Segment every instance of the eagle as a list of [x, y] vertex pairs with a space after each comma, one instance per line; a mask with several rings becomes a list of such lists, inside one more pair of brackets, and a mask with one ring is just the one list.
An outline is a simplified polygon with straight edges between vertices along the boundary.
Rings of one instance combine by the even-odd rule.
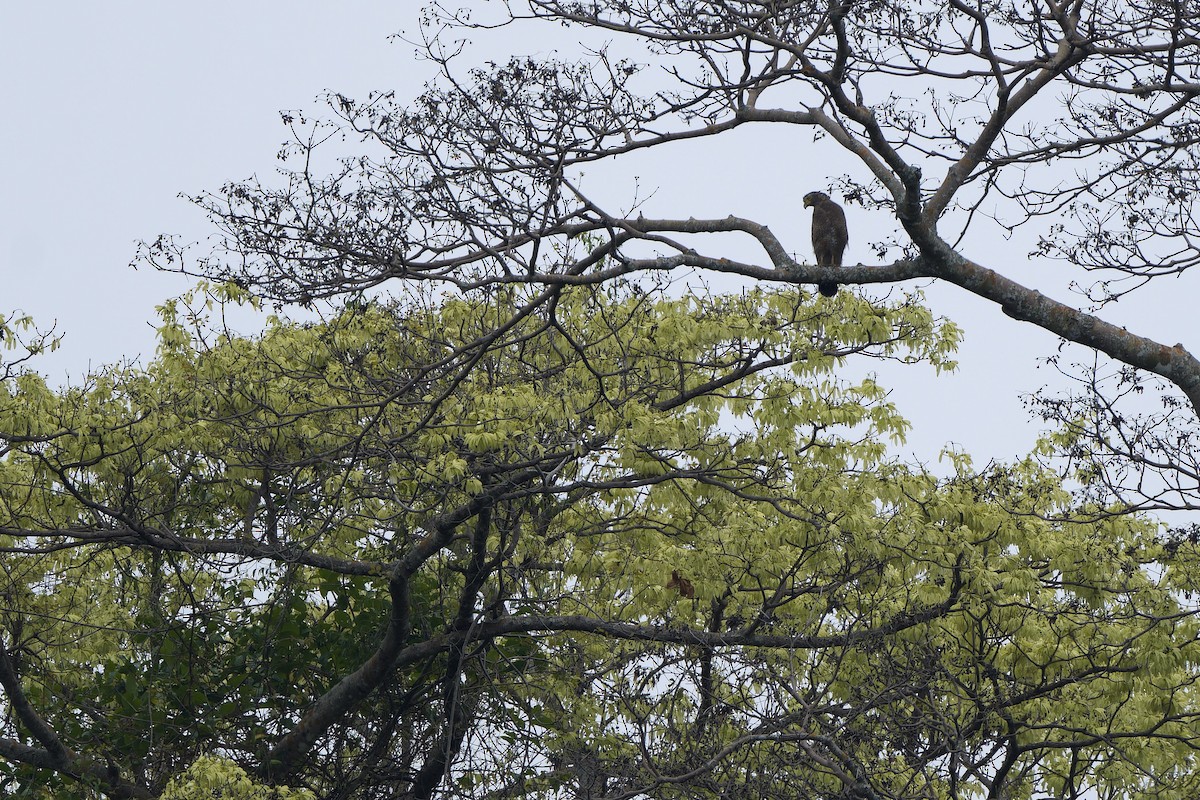
[[[803, 197], [803, 207], [813, 207], [812, 230], [812, 243], [817, 266], [841, 267], [843, 253], [848, 241], [848, 231], [843, 208], [823, 192], [813, 191]], [[833, 282], [822, 282], [817, 285], [820, 293], [829, 298], [837, 293], [837, 284]]]

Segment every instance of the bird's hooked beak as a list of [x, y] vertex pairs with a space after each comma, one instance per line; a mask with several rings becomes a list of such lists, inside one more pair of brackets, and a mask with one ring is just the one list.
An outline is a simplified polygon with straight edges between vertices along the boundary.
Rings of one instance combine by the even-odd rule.
[[807, 208], [812, 206], [813, 204], [810, 199], [810, 195], [805, 195], [803, 199], [803, 207]]

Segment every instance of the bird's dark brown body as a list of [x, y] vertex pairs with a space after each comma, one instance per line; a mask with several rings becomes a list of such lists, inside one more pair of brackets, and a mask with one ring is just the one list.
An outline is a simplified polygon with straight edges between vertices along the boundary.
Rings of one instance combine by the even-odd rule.
[[[804, 206], [813, 208], [812, 231], [812, 243], [817, 266], [841, 267], [843, 254], [848, 242], [848, 231], [843, 208], [824, 193], [815, 191], [805, 195], [803, 199]], [[827, 297], [835, 296], [837, 289], [837, 284], [833, 282], [822, 282], [817, 285], [820, 293]]]

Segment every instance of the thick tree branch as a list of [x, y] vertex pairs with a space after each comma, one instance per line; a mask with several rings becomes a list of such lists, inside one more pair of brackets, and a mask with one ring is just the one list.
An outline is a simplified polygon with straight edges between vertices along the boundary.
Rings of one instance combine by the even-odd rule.
[[561, 632], [590, 633], [612, 639], [717, 648], [758, 647], [792, 650], [814, 650], [864, 645], [926, 623], [950, 613], [956, 604], [960, 587], [955, 585], [946, 601], [922, 610], [899, 614], [875, 626], [837, 634], [805, 635], [767, 634], [752, 632], [752, 628], [723, 632], [677, 627], [618, 622], [577, 615], [511, 617], [480, 623], [468, 631], [459, 631], [443, 634], [407, 648], [396, 659], [397, 666], [413, 664], [447, 651], [466, 638], [484, 640], [513, 634], [547, 634]]
[[411, 628], [410, 579], [426, 561], [450, 542], [459, 526], [494, 502], [494, 492], [483, 494], [453, 511], [434, 518], [425, 525], [429, 533], [409, 550], [393, 569], [388, 585], [391, 602], [391, 612], [383, 639], [371, 657], [352, 673], [343, 678], [316, 701], [291, 731], [280, 739], [264, 760], [261, 771], [270, 780], [277, 780], [293, 772], [301, 759], [328, 729], [381, 685], [396, 666]]
[[12, 658], [6, 645], [0, 641], [0, 684], [4, 689], [14, 712], [25, 727], [46, 750], [52, 759], [64, 768], [74, 759], [48, 723], [40, 716], [29, 701], [20, 683]]
[[937, 275], [979, 296], [997, 303], [1009, 317], [1035, 324], [1068, 340], [1102, 352], [1119, 361], [1162, 376], [1177, 386], [1188, 397], [1196, 414], [1200, 417], [1200, 361], [1180, 344], [1168, 346], [1138, 335], [1057, 301], [1024, 286], [991, 269], [959, 256], [949, 254], [938, 259]]
[[0, 755], [32, 766], [57, 772], [77, 780], [86, 780], [104, 786], [113, 798], [150, 798], [154, 795], [146, 789], [124, 781], [115, 767], [104, 765], [80, 755], [67, 748], [49, 724], [33, 707], [24, 691], [7, 647], [0, 641], [0, 682], [17, 717], [44, 749], [34, 748], [10, 739], [0, 738]]
[[391, 576], [388, 587], [391, 600], [391, 614], [382, 640], [372, 656], [352, 673], [343, 678], [313, 704], [293, 729], [279, 740], [264, 759], [261, 769], [263, 776], [270, 781], [277, 781], [294, 772], [300, 760], [333, 724], [356, 706], [382, 683], [393, 668], [411, 627], [410, 575], [399, 569]]
[[26, 764], [36, 768], [57, 772], [71, 778], [86, 781], [90, 784], [103, 786], [108, 796], [114, 800], [150, 800], [157, 795], [143, 787], [124, 781], [110, 766], [76, 756], [67, 768], [63, 767], [61, 762], [47, 750], [31, 747], [12, 739], [0, 737], [0, 756], [11, 761]]
[[283, 564], [296, 564], [346, 575], [372, 576], [380, 574], [379, 563], [329, 556], [288, 544], [275, 544], [240, 538], [216, 538], [208, 539], [178, 535], [145, 528], [135, 529], [124, 527], [110, 530], [104, 529], [71, 527], [69, 528], [36, 530], [24, 528], [0, 528], [0, 534], [18, 539], [48, 539], [48, 544], [11, 545], [0, 547], [0, 553], [31, 554], [56, 552], [89, 545], [99, 545], [138, 548], [197, 555], [226, 555], [265, 560]]
[[464, 584], [458, 600], [458, 611], [453, 624], [454, 631], [466, 635], [453, 641], [442, 680], [442, 706], [444, 735], [436, 738], [420, 770], [412, 783], [412, 795], [419, 800], [428, 800], [433, 794], [459, 750], [470, 723], [470, 715], [463, 695], [466, 690], [461, 679], [466, 648], [473, 626], [476, 602], [488, 575], [486, 552], [492, 517], [491, 507], [484, 507], [477, 517], [471, 544], [471, 560], [467, 569]]

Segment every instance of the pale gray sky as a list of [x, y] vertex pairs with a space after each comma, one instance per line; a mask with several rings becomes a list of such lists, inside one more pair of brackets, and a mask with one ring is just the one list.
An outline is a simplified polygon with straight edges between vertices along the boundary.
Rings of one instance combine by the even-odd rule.
[[194, 241], [212, 232], [201, 214], [176, 194], [193, 193], [256, 174], [268, 176], [275, 167], [274, 152], [286, 136], [277, 111], [286, 108], [312, 108], [325, 89], [357, 93], [388, 86], [415, 94], [423, 77], [406, 44], [388, 44], [388, 34], [414, 25], [407, 4], [391, 2], [252, 2], [160, 3], [9, 3], [0, 17], [0, 167], [0, 308], [25, 310], [45, 326], [55, 321], [67, 335], [62, 352], [44, 360], [41, 368], [57, 380], [66, 371], [76, 377], [93, 366], [153, 351], [154, 306], [188, 286], [182, 278], [129, 268], [138, 240], [172, 232]]
[[[277, 111], [301, 108], [320, 114], [318, 96], [328, 89], [359, 97], [371, 89], [394, 89], [400, 98], [414, 96], [432, 72], [403, 41], [388, 42], [389, 33], [416, 31], [417, 2], [216, 1], [199, 4], [137, 2], [8, 4], [0, 21], [0, 168], [0, 310], [20, 309], [66, 333], [63, 350], [38, 365], [53, 381], [81, 378], [91, 366], [153, 354], [154, 307], [188, 286], [182, 278], [129, 268], [138, 240], [169, 232], [194, 241], [212, 232], [202, 215], [176, 194], [197, 192], [257, 174], [267, 179], [275, 167], [275, 151], [286, 136]], [[908, 450], [927, 461], [948, 441], [958, 442], [979, 459], [1016, 456], [1028, 450], [1039, 427], [1026, 420], [1018, 395], [1054, 378], [1036, 360], [1055, 351], [1055, 337], [1004, 317], [998, 309], [950, 286], [929, 289], [933, 309], [956, 320], [968, 331], [959, 374], [937, 378], [927, 369], [888, 370], [883, 379], [916, 426]], [[809, 132], [770, 126], [676, 149], [588, 170], [586, 188], [613, 199], [628, 195], [635, 174], [642, 189], [658, 187], [645, 213], [678, 217], [738, 214], [766, 223], [806, 257], [809, 217], [799, 204], [804, 191], [821, 187], [843, 161], [829, 141], [814, 146]], [[1197, 347], [1187, 293], [1177, 283], [1105, 311], [1104, 317], [1163, 341]], [[1052, 264], [1026, 263], [1027, 245], [981, 235], [966, 247], [967, 254], [1069, 302], [1069, 272]], [[547, 53], [552, 45], [564, 59], [572, 54], [571, 32], [546, 25], [507, 33], [482, 45], [487, 55]], [[849, 208], [852, 241], [846, 260], [870, 263], [866, 241], [894, 226], [890, 219]]]

